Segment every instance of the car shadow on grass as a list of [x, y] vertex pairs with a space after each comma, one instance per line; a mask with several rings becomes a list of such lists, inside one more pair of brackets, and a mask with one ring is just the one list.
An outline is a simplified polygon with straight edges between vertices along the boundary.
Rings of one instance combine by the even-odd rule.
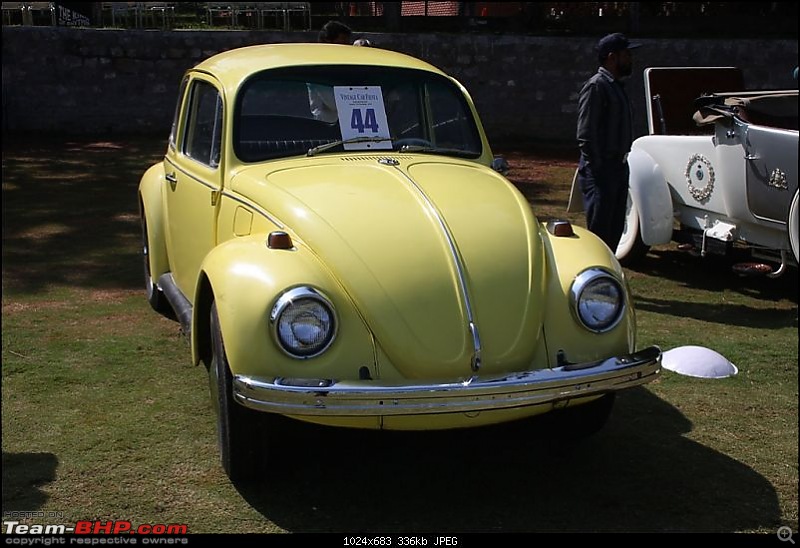
[[744, 464], [685, 437], [693, 427], [680, 411], [642, 387], [621, 393], [606, 429], [581, 443], [564, 443], [546, 436], [546, 427], [527, 421], [485, 428], [440, 432], [364, 432], [307, 426], [304, 442], [292, 444], [293, 456], [284, 463], [274, 463], [263, 482], [237, 487], [248, 503], [271, 522], [291, 532], [393, 533], [595, 531], [733, 531], [769, 529], [780, 525], [781, 513], [775, 488], [762, 476]]
[[23, 517], [6, 514], [10, 512], [34, 512], [43, 507], [49, 497], [40, 487], [56, 480], [56, 470], [59, 463], [58, 459], [53, 453], [8, 453], [4, 451], [2, 455], [2, 510], [5, 518]]
[[743, 250], [738, 250], [729, 257], [710, 255], [704, 257], [696, 256], [687, 251], [679, 250], [675, 244], [651, 249], [646, 256], [628, 267], [632, 271], [654, 277], [676, 281], [684, 287], [713, 292], [728, 290], [765, 302], [775, 302], [787, 299], [796, 305], [798, 301], [798, 269], [793, 267], [788, 267], [784, 274], [776, 278], [769, 278], [763, 275], [757, 276], [746, 276], [736, 273], [733, 268], [736, 263], [755, 261]]
[[702, 321], [734, 326], [763, 329], [779, 329], [798, 325], [798, 313], [796, 308], [792, 310], [758, 309], [743, 305], [731, 304], [717, 304], [710, 306], [705, 303], [693, 303], [669, 299], [662, 299], [637, 295], [634, 300], [637, 312], [649, 312], [681, 318], [690, 318]]

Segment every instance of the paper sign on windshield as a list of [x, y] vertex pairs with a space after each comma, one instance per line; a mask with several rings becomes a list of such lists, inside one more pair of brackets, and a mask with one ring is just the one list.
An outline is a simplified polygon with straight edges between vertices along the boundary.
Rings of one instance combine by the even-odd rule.
[[359, 138], [383, 138], [387, 140], [380, 141], [347, 143], [343, 145], [345, 150], [388, 149], [392, 148], [386, 114], [380, 86], [333, 86], [342, 139], [346, 141]]

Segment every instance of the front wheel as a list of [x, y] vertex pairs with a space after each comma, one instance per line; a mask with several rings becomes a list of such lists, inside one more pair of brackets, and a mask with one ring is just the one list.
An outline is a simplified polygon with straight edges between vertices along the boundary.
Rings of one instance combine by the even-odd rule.
[[263, 445], [263, 432], [259, 423], [259, 414], [236, 403], [233, 394], [233, 383], [220, 328], [216, 303], [212, 303], [210, 319], [212, 350], [212, 359], [209, 369], [209, 380], [212, 402], [216, 411], [217, 423], [218, 444], [222, 466], [229, 478], [234, 482], [251, 478], [258, 472], [259, 466], [265, 465], [266, 455]]
[[640, 219], [638, 209], [629, 192], [628, 193], [625, 220], [625, 226], [620, 240], [616, 249], [615, 255], [619, 262], [624, 265], [631, 265], [642, 259], [646, 255], [649, 250], [649, 246], [645, 245], [641, 239], [640, 226]]

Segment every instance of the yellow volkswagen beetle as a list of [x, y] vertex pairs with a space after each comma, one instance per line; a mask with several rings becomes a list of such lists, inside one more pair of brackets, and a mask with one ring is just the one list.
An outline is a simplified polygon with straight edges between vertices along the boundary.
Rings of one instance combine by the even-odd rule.
[[661, 350], [654, 346], [636, 351], [634, 315], [622, 270], [609, 249], [589, 232], [565, 222], [538, 223], [525, 198], [498, 171], [471, 97], [457, 81], [422, 60], [386, 50], [326, 44], [286, 44], [246, 47], [213, 56], [185, 73], [165, 158], [145, 171], [139, 187], [147, 297], [153, 309], [175, 316], [191, 339], [192, 360], [208, 368], [223, 467], [235, 481], [252, 474], [278, 444], [264, 447], [272, 420], [293, 423], [281, 417], [340, 427], [411, 430], [460, 428], [506, 422], [553, 411], [562, 420], [568, 436], [583, 436], [603, 426], [617, 391], [649, 382], [661, 372]]

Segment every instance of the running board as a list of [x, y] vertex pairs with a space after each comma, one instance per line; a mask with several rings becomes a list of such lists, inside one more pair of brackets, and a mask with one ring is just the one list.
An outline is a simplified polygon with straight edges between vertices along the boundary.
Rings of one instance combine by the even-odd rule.
[[158, 286], [163, 292], [175, 312], [183, 331], [187, 337], [191, 337], [192, 315], [192, 305], [180, 290], [175, 283], [171, 273], [165, 273], [158, 278]]

